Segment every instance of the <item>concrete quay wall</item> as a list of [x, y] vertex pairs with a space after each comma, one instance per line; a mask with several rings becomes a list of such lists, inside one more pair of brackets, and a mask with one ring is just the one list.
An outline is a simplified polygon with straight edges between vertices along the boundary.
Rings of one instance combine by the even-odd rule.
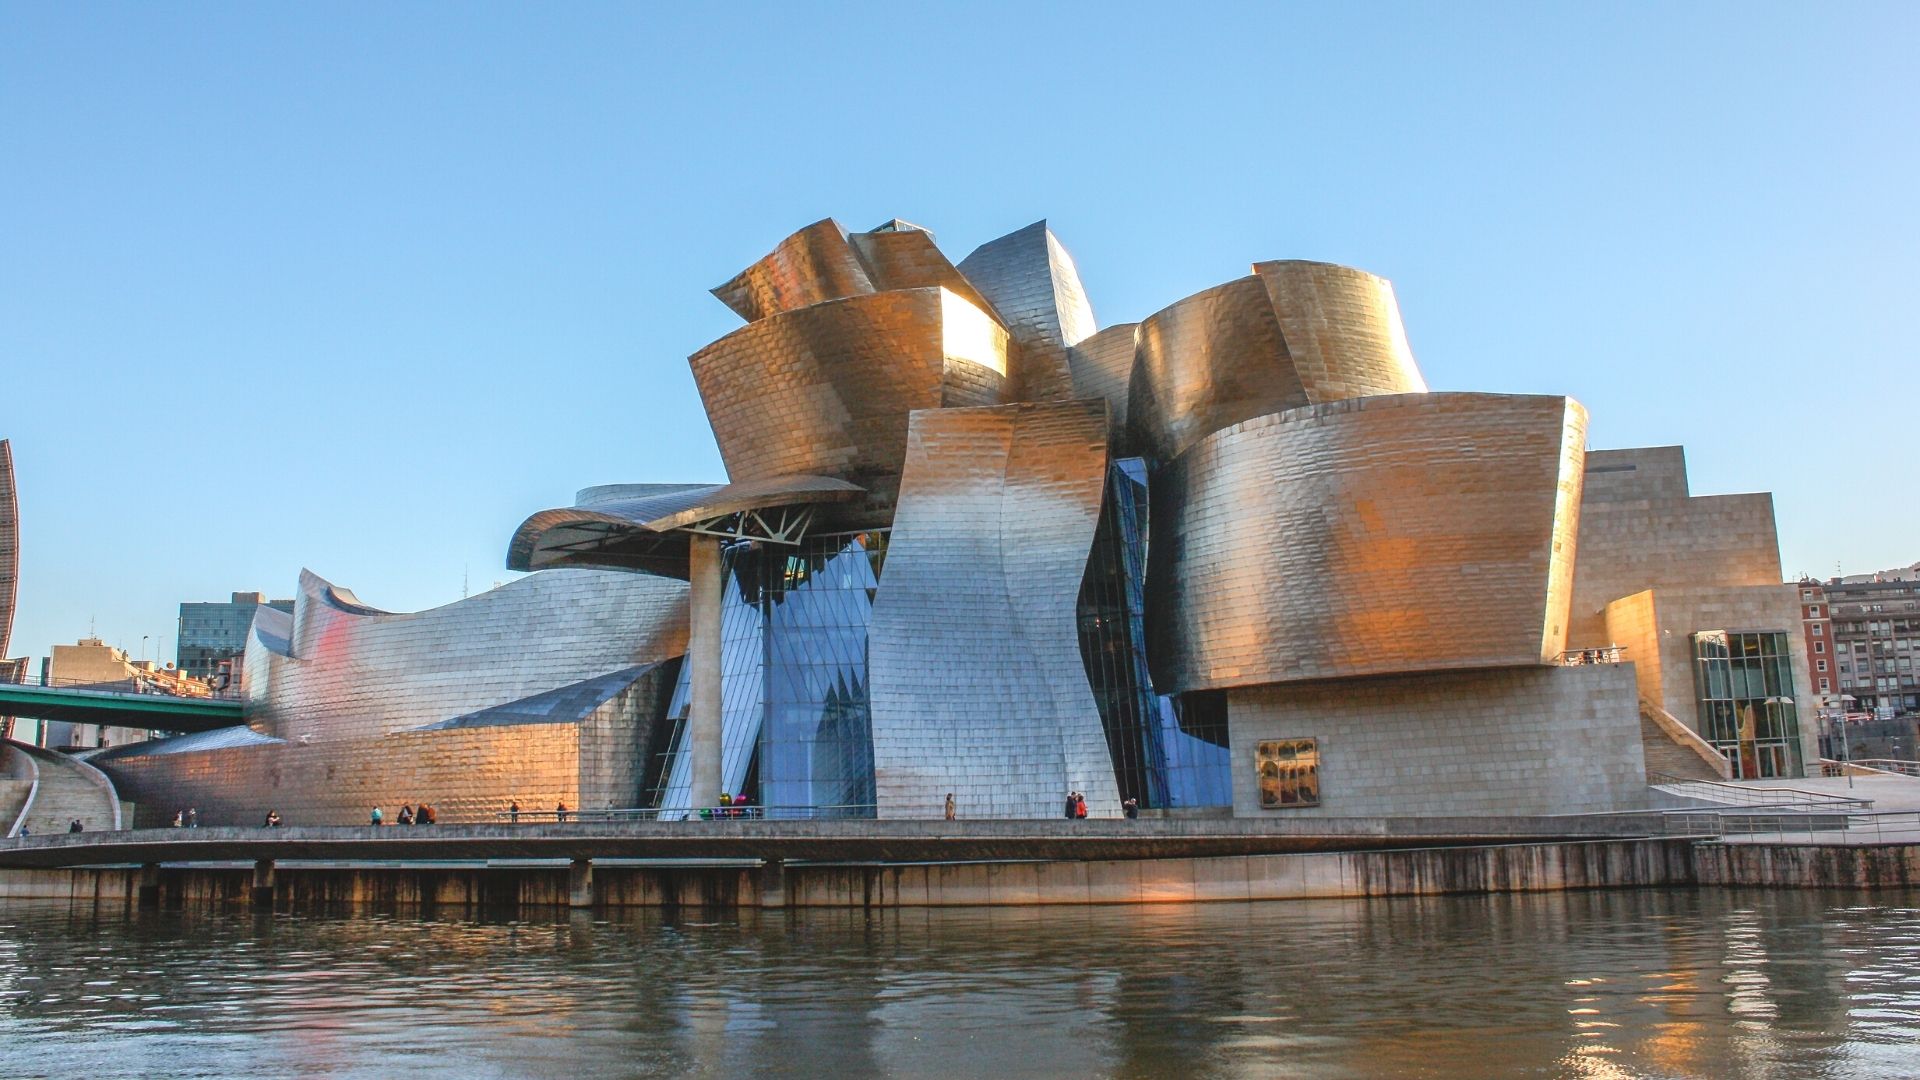
[[[1650, 839], [1420, 849], [1164, 859], [897, 864], [670, 866], [603, 865], [593, 868], [593, 903], [602, 907], [896, 907], [1069, 905], [1380, 897], [1658, 887], [1725, 886], [1781, 888], [1920, 888], [1920, 846], [1697, 845], [1685, 840]], [[312, 867], [293, 865], [276, 869], [275, 906], [284, 910], [350, 906], [482, 909], [568, 905], [571, 893], [566, 866], [406, 866]], [[136, 903], [141, 869], [0, 869], [0, 899], [60, 900], [87, 905]], [[160, 901], [170, 906], [245, 905], [251, 901], [252, 868], [165, 867], [159, 874]]]

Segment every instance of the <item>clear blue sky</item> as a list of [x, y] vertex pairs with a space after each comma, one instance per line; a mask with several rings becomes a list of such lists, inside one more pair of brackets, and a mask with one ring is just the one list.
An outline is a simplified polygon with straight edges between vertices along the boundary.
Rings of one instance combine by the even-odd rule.
[[594, 483], [724, 478], [684, 357], [738, 323], [707, 291], [799, 226], [829, 214], [856, 228], [898, 216], [932, 227], [950, 255], [1045, 216], [1075, 254], [1102, 324], [1135, 319], [1268, 258], [1331, 259], [1393, 278], [1418, 360], [1434, 388], [1573, 394], [1591, 409], [1594, 447], [1686, 443], [1696, 492], [1775, 491], [1786, 571], [1857, 572], [1920, 560], [1920, 470], [1912, 445], [1920, 173], [1920, 6], [1890, 5], [1009, 5], [154, 5], [6, 4], [0, 17], [0, 434], [15, 441], [26, 548], [13, 653], [39, 655], [86, 632], [171, 660], [177, 603], [257, 589], [288, 596], [303, 564], [393, 610], [437, 605], [501, 579], [508, 536], [524, 516]]

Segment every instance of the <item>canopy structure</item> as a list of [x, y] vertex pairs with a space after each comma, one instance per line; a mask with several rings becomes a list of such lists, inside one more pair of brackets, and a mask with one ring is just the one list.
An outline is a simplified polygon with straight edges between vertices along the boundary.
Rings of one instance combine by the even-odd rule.
[[522, 572], [574, 565], [625, 569], [684, 579], [688, 577], [688, 539], [691, 533], [796, 545], [805, 534], [817, 505], [852, 500], [865, 493], [859, 485], [829, 477], [798, 475], [720, 485], [613, 485], [582, 490], [575, 506], [543, 510], [529, 517], [514, 533], [507, 556], [508, 568]]

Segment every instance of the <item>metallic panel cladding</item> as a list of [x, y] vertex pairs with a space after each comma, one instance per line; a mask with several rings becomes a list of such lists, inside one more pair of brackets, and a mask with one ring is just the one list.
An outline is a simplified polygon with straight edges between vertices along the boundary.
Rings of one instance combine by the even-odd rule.
[[768, 317], [735, 331], [694, 354], [689, 360], [731, 480], [737, 482], [803, 474], [840, 478], [868, 488], [876, 505], [890, 507], [906, 447], [908, 414], [917, 409], [1000, 404], [1005, 390], [1007, 335], [990, 317], [955, 294], [938, 287], [891, 291], [830, 301]]
[[687, 543], [685, 534], [662, 535], [702, 521], [744, 511], [810, 503], [830, 503], [855, 499], [863, 492], [859, 486], [831, 478], [801, 475], [722, 485], [605, 485], [580, 491], [576, 506], [539, 511], [520, 525], [509, 544], [507, 568], [524, 571], [572, 565], [640, 570], [686, 579]]
[[10, 440], [0, 439], [0, 661], [6, 658], [16, 601], [19, 563], [19, 528], [17, 495]]
[[1254, 270], [1268, 294], [1292, 363], [1311, 401], [1318, 403], [1364, 396], [1425, 392], [1427, 387], [1411, 353], [1391, 282], [1364, 271], [1328, 263], [1304, 261], [1271, 261], [1254, 264]]
[[943, 287], [965, 299], [1000, 323], [1000, 318], [993, 306], [938, 248], [931, 232], [898, 222], [895, 227], [885, 227], [868, 232], [851, 234], [849, 241], [879, 291], [933, 287]]
[[1125, 323], [1108, 327], [1084, 339], [1067, 350], [1075, 399], [1100, 398], [1108, 402], [1112, 429], [1117, 438], [1124, 434], [1127, 421], [1128, 399], [1135, 358], [1138, 323]]
[[[283, 738], [320, 740], [381, 735], [489, 708], [633, 665], [659, 661], [685, 653], [687, 584], [654, 576], [581, 570], [544, 571], [444, 607], [408, 614], [362, 614], [319, 576], [303, 571], [292, 619], [256, 613], [255, 631], [244, 658], [247, 720], [255, 729]], [[287, 635], [285, 656], [271, 647], [277, 627]]]
[[1141, 322], [1128, 413], [1132, 444], [1156, 461], [1169, 461], [1208, 434], [1244, 420], [1312, 403], [1291, 360], [1266, 290], [1257, 277], [1250, 276], [1207, 289], [1159, 311]]
[[770, 253], [722, 285], [711, 290], [714, 296], [751, 323], [784, 312], [829, 300], [876, 291], [847, 240], [845, 230], [833, 219], [823, 219], [788, 236]]
[[1068, 789], [1084, 791], [1094, 815], [1112, 815], [1119, 809], [1113, 766], [1077, 644], [1076, 605], [1100, 510], [1107, 463], [1107, 410], [1103, 400], [915, 412], [913, 416], [902, 493], [872, 619], [870, 654], [876, 797], [881, 818], [937, 817], [951, 791], [964, 817], [1030, 818], [1058, 816]]
[[1133, 446], [1160, 462], [1171, 460], [1208, 434], [1247, 419], [1289, 409], [1357, 397], [1424, 392], [1426, 388], [1408, 346], [1390, 282], [1365, 272], [1325, 263], [1284, 261], [1255, 264], [1255, 274], [1192, 295], [1141, 322], [1127, 418]]
[[1578, 501], [1587, 413], [1563, 397], [1445, 393], [1368, 397], [1263, 416], [1208, 435], [1155, 477], [1147, 627], [1156, 688], [1169, 693], [1354, 676], [1549, 662], [1564, 646], [1575, 523], [1567, 510]]
[[980, 246], [959, 264], [959, 270], [986, 297], [1006, 325], [1019, 349], [1019, 363], [1008, 400], [1041, 401], [1077, 398], [1066, 350], [1097, 332], [1097, 323], [1071, 256], [1043, 220]]

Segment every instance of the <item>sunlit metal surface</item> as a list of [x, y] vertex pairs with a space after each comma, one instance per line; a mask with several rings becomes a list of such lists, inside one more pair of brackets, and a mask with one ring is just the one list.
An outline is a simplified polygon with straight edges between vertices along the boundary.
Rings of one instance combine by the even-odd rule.
[[1202, 440], [1155, 478], [1148, 607], [1150, 648], [1157, 689], [1174, 692], [1367, 675], [1552, 662], [1563, 649], [1586, 424], [1585, 409], [1567, 398], [1449, 393], [1368, 397], [1265, 416], [1221, 430]]
[[1068, 790], [1084, 791], [1092, 813], [1106, 815], [1120, 810], [1113, 766], [1077, 644], [1076, 604], [1100, 508], [1106, 468], [1106, 403], [1096, 400], [914, 413], [899, 509], [872, 614], [870, 642], [875, 789], [880, 817], [937, 817], [951, 791], [966, 817], [1050, 817], [1061, 813]]
[[716, 297], [749, 322], [824, 301], [876, 291], [848, 242], [844, 229], [833, 219], [824, 219], [802, 229], [782, 241], [775, 250], [726, 283], [711, 290]]
[[6, 658], [17, 593], [19, 550], [18, 504], [10, 442], [0, 438], [0, 661]]
[[963, 298], [999, 322], [998, 314], [992, 305], [939, 249], [931, 232], [897, 219], [869, 232], [853, 234], [848, 238], [877, 291], [941, 286]]
[[798, 538], [783, 536], [775, 523], [799, 520], [783, 512], [816, 504], [843, 502], [861, 496], [861, 487], [835, 478], [803, 475], [779, 477], [721, 485], [609, 485], [580, 491], [575, 506], [540, 511], [523, 522], [510, 542], [506, 565], [513, 570], [536, 570], [565, 566], [594, 566], [645, 571], [684, 579], [687, 575], [687, 531], [792, 542]]
[[738, 482], [796, 475], [819, 475], [850, 481], [868, 490], [882, 520], [892, 498], [905, 452], [908, 413], [916, 409], [1000, 404], [1005, 382], [1007, 335], [989, 316], [950, 291], [938, 287], [897, 290], [835, 300], [770, 316], [733, 332], [694, 354], [690, 363], [731, 480]]
[[293, 616], [262, 607], [246, 657], [245, 688], [248, 722], [261, 731], [284, 738], [332, 739], [386, 734], [482, 710], [638, 664], [656, 662], [686, 651], [686, 584], [658, 577], [577, 570], [538, 573], [444, 607], [408, 614], [375, 613], [309, 571], [302, 573]]
[[1112, 430], [1117, 439], [1126, 428], [1129, 391], [1134, 364], [1139, 324], [1125, 323], [1108, 327], [1082, 340], [1067, 350], [1075, 398], [1101, 398], [1108, 402]]
[[1244, 420], [1292, 408], [1363, 396], [1423, 392], [1426, 388], [1407, 344], [1390, 283], [1368, 273], [1319, 262], [1268, 262], [1255, 265], [1256, 273], [1203, 291], [1171, 305], [1141, 322], [1127, 418], [1133, 445], [1158, 461], [1168, 461], [1208, 434]]
[[1096, 332], [1096, 320], [1071, 256], [1043, 220], [979, 247], [958, 265], [961, 273], [983, 294], [1003, 320], [1017, 344], [1020, 359], [1008, 400], [1062, 400], [1077, 397], [1065, 350]]

